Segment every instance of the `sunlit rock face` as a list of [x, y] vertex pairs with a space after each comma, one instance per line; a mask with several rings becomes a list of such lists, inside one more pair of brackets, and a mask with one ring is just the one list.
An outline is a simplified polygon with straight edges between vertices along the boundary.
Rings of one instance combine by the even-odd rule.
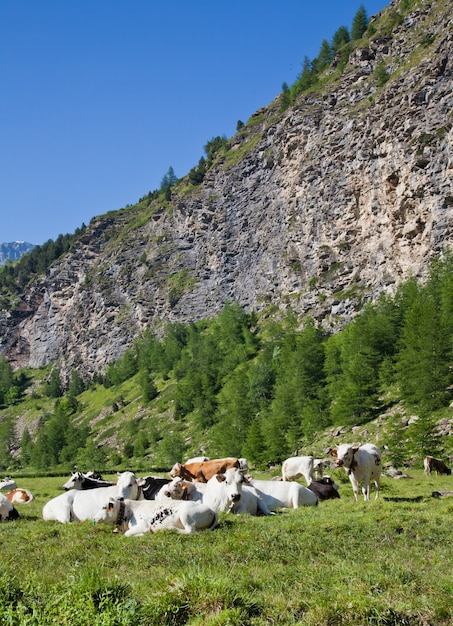
[[[226, 302], [236, 301], [248, 310], [269, 311], [292, 309], [303, 319], [309, 315], [334, 331], [352, 318], [366, 300], [374, 299], [383, 291], [392, 292], [401, 281], [412, 275], [423, 278], [431, 258], [451, 246], [453, 225], [452, 152], [453, 69], [451, 12], [446, 3], [439, 1], [405, 16], [386, 37], [372, 37], [352, 53], [341, 78], [331, 68], [331, 80], [318, 92], [302, 95], [294, 106], [281, 113], [278, 99], [257, 112], [231, 141], [230, 150], [209, 170], [200, 186], [181, 183], [170, 200], [146, 202], [94, 219], [71, 251], [52, 266], [20, 299], [14, 309], [0, 312], [1, 348], [14, 366], [40, 366], [57, 360], [66, 378], [73, 367], [86, 374], [103, 371], [108, 363], [119, 357], [144, 328], [151, 327], [160, 334], [167, 322], [196, 320], [217, 314]], [[376, 68], [383, 63], [390, 79], [379, 87]]]

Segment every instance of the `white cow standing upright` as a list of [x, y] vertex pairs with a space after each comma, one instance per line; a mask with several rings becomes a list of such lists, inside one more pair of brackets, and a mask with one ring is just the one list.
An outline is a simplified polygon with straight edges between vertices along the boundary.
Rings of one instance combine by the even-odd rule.
[[96, 489], [87, 490], [71, 489], [47, 502], [43, 508], [43, 519], [47, 521], [51, 520], [58, 521], [62, 523], [68, 523], [72, 521], [78, 521], [93, 520], [100, 507], [111, 497], [121, 497], [135, 500], [138, 499], [139, 491], [136, 477], [134, 473], [128, 471], [122, 473], [119, 477], [116, 485], [107, 487], [100, 487]]
[[304, 477], [309, 486], [314, 476], [314, 456], [294, 456], [285, 460], [282, 465], [282, 475], [283, 481], [287, 481], [296, 480], [302, 476]]
[[365, 501], [370, 501], [370, 482], [374, 481], [376, 489], [376, 493], [375, 498], [378, 498], [382, 465], [381, 453], [378, 447], [373, 444], [364, 444], [361, 446], [355, 446], [348, 444], [342, 444], [336, 449], [330, 450], [330, 455], [334, 457], [336, 467], [344, 467], [350, 479], [352, 485], [354, 496], [354, 500], [358, 501], [358, 493], [359, 485], [362, 484], [362, 491]]

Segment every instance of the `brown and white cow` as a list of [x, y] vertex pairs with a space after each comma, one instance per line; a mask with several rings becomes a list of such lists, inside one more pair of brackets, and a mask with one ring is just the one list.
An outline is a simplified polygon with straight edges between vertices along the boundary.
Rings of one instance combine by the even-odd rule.
[[228, 468], [240, 468], [241, 464], [238, 458], [233, 458], [216, 459], [212, 459], [208, 461], [182, 464], [178, 463], [175, 464], [169, 473], [171, 478], [180, 477], [185, 480], [202, 482], [207, 483], [215, 474], [223, 474]]
[[31, 492], [26, 489], [20, 488], [16, 488], [5, 494], [7, 499], [12, 503], [28, 503], [33, 501], [34, 497]]
[[424, 471], [425, 475], [430, 475], [433, 470], [438, 474], [442, 474], [451, 475], [451, 469], [447, 467], [445, 463], [441, 460], [430, 456], [426, 456], [424, 460]]
[[354, 500], [358, 501], [358, 488], [362, 482], [362, 491], [365, 501], [370, 500], [370, 482], [374, 481], [376, 490], [376, 494], [375, 498], [378, 498], [382, 465], [381, 454], [380, 450], [373, 444], [365, 444], [361, 446], [355, 446], [348, 444], [342, 444], [336, 449], [330, 450], [330, 454], [335, 458], [335, 463], [336, 467], [344, 467], [348, 475], [353, 488]]

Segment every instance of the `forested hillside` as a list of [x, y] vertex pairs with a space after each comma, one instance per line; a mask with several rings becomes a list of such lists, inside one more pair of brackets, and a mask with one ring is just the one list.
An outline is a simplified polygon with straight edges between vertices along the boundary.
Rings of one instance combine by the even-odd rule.
[[[217, 317], [191, 324], [169, 323], [162, 340], [148, 330], [97, 381], [83, 381], [74, 370], [68, 390], [64, 395], [57, 368], [43, 371], [41, 382], [33, 379], [33, 371], [14, 373], [4, 358], [1, 363], [0, 401], [3, 407], [0, 440], [0, 469], [9, 470], [19, 467], [38, 470], [69, 469], [73, 464], [106, 466], [129, 465], [165, 468], [188, 455], [203, 453], [212, 456], [245, 456], [256, 467], [264, 467], [270, 462], [278, 463], [298, 449], [323, 453], [326, 432], [335, 427], [348, 429], [387, 417], [384, 429], [377, 435], [395, 463], [419, 464], [425, 453], [453, 454], [452, 423], [449, 405], [453, 398], [453, 257], [447, 255], [432, 262], [428, 281], [422, 285], [413, 278], [401, 285], [394, 297], [382, 295], [375, 304], [368, 303], [352, 323], [336, 334], [324, 332], [311, 321], [299, 330], [296, 316], [289, 313], [278, 322], [267, 316], [247, 313], [236, 303], [227, 304]], [[15, 415], [26, 408], [20, 439], [15, 425]], [[408, 415], [418, 417], [409, 425]], [[444, 430], [435, 429], [438, 421]]]

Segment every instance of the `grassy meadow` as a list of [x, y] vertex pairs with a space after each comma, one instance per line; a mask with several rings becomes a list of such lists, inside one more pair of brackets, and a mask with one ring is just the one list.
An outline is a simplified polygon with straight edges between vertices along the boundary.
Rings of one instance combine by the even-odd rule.
[[58, 494], [67, 477], [17, 478], [18, 485], [30, 489], [36, 498], [29, 505], [17, 505], [21, 519], [0, 524], [0, 625], [57, 625], [104, 626], [128, 625], [253, 626], [302, 624], [311, 626], [361, 624], [392, 625], [453, 625], [453, 556], [452, 531], [453, 497], [432, 498], [432, 491], [453, 489], [453, 476], [424, 477], [421, 470], [411, 471], [412, 480], [384, 478], [380, 499], [354, 503], [351, 488], [343, 469], [332, 473], [340, 486], [341, 499], [297, 510], [282, 511], [271, 517], [255, 517], [221, 514], [218, 528], [186, 536], [167, 531], [129, 539], [105, 526], [84, 522], [64, 525], [41, 520], [43, 503]]

